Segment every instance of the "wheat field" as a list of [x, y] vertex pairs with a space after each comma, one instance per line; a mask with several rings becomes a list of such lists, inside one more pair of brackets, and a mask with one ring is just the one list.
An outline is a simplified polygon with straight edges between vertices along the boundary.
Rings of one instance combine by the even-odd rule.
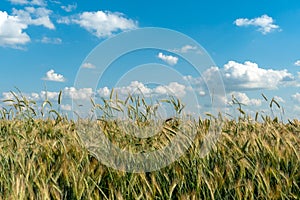
[[[210, 117], [193, 119], [192, 124], [196, 131], [196, 136], [193, 142], [184, 155], [168, 166], [156, 171], [148, 172], [133, 173], [116, 170], [104, 165], [89, 151], [79, 135], [76, 127], [77, 122], [70, 119], [56, 110], [50, 101], [46, 100], [40, 105], [21, 96], [15, 94], [15, 98], [4, 101], [10, 106], [1, 108], [0, 117], [0, 199], [300, 199], [300, 120], [290, 120], [285, 123], [278, 119], [267, 116], [261, 116], [261, 121], [251, 119], [244, 114], [237, 120], [223, 118], [222, 132], [217, 142], [206, 156], [201, 156], [201, 146], [212, 122], [218, 119]], [[97, 124], [115, 144], [138, 152], [142, 149], [154, 147], [159, 148], [177, 134], [176, 129], [179, 125], [188, 122], [184, 120], [170, 120], [164, 124], [165, 129], [152, 140], [125, 137], [126, 133], [120, 129], [114, 121], [102, 119]], [[171, 99], [170, 103], [178, 106], [173, 108], [179, 112], [181, 107], [179, 102], [175, 102]], [[134, 118], [140, 120], [140, 126], [146, 126], [147, 118]], [[130, 142], [129, 147], [124, 144]], [[61, 103], [60, 97], [57, 104]]]

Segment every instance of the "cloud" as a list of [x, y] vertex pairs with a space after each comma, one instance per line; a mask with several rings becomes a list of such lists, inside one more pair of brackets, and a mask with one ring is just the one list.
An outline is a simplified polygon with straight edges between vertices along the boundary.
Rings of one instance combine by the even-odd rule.
[[196, 46], [186, 45], [182, 47], [181, 50], [182, 53], [185, 53], [189, 51], [195, 50], [198, 48]]
[[8, 15], [6, 11], [2, 12], [1, 10], [0, 13], [0, 46], [11, 46], [15, 47], [16, 45], [20, 45], [25, 44], [30, 41], [30, 37], [26, 33], [22, 32], [29, 26], [26, 24], [21, 22], [21, 20], [16, 16], [12, 16]]
[[97, 93], [102, 97], [108, 97], [110, 95], [110, 91], [108, 87], [103, 87], [105, 88], [100, 88], [98, 91], [97, 89]]
[[182, 48], [171, 50], [171, 51], [175, 53], [181, 53], [196, 52], [198, 54], [202, 54], [202, 52], [195, 46], [190, 45], [186, 45], [184, 46], [180, 47]]
[[[34, 92], [30, 93], [23, 93], [22, 91], [22, 96], [23, 96], [28, 100], [38, 101], [42, 99], [46, 99], [44, 98], [45, 96], [45, 92], [43, 91], [39, 94]], [[1, 100], [15, 99], [15, 96], [10, 92], [4, 92], [3, 91]], [[22, 98], [21, 97], [18, 93], [15, 93], [16, 96], [18, 96], [18, 98]], [[10, 102], [6, 103], [9, 104], [10, 104]], [[50, 94], [49, 94], [50, 96], [52, 95]], [[58, 92], [57, 95], [58, 97]]]
[[13, 9], [12, 14], [13, 15], [9, 15], [6, 11], [0, 11], [0, 46], [8, 46], [14, 48], [19, 48], [19, 45], [24, 45], [31, 41], [30, 37], [25, 31], [30, 25], [39, 26], [43, 26], [49, 29], [53, 29], [55, 28], [49, 17], [52, 11], [45, 8], [26, 7], [24, 10]]
[[285, 103], [286, 102], [283, 98], [278, 96], [274, 96], [274, 100], [279, 103]]
[[82, 66], [82, 68], [94, 69], [97, 67], [91, 63], [84, 63]]
[[0, 100], [11, 100], [15, 98], [13, 94], [10, 92], [3, 92], [2, 95], [2, 99]]
[[66, 105], [62, 104], [61, 107], [61, 109], [67, 111], [71, 111], [72, 110], [72, 106], [68, 104], [64, 104]]
[[43, 80], [50, 81], [61, 82], [65, 82], [66, 80], [63, 75], [55, 73], [53, 69], [52, 69], [47, 72], [45, 77], [41, 79]]
[[49, 99], [50, 100], [57, 100], [59, 95], [59, 92], [43, 91], [41, 91], [39, 96], [41, 100]]
[[266, 34], [271, 32], [279, 28], [279, 26], [275, 24], [273, 18], [268, 16], [269, 15], [261, 15], [263, 16], [252, 19], [242, 18], [236, 19], [234, 23], [235, 25], [240, 27], [245, 26], [252, 26], [259, 27], [258, 30], [260, 32], [263, 34]]
[[69, 17], [60, 17], [59, 20], [58, 18], [56, 22], [59, 24], [67, 24], [67, 25], [71, 24], [72, 21], [71, 20]]
[[[152, 88], [147, 87], [146, 85], [141, 82], [137, 81], [132, 81], [129, 85], [125, 86], [119, 87], [114, 88], [114, 91], [120, 95], [127, 97], [128, 94], [141, 94], [145, 96], [147, 96], [152, 95], [150, 96], [169, 94], [175, 95], [179, 97], [183, 97], [186, 93], [187, 86], [180, 84], [176, 82], [172, 82], [167, 85], [162, 85]], [[98, 94], [105, 97], [109, 96], [111, 91], [108, 87], [104, 87], [97, 90], [97, 94]]]
[[175, 95], [178, 97], [183, 97], [186, 93], [186, 86], [178, 83], [176, 82], [172, 82], [167, 85], [159, 86], [154, 89], [155, 93], [162, 94], [168, 94], [172, 93], [170, 94]]
[[[77, 89], [73, 87], [65, 87], [62, 91], [63, 102], [65, 98], [71, 100], [69, 99], [77, 100], [82, 99], [89, 100], [93, 95], [94, 94], [92, 88], [85, 88]], [[47, 99], [54, 102], [58, 99], [59, 95], [60, 92], [50, 91], [42, 91], [38, 93], [33, 92], [31, 93], [23, 93], [21, 94], [29, 100], [39, 101], [43, 101], [46, 99]], [[15, 99], [15, 98], [11, 92], [3, 92], [1, 97], [0, 99], [3, 100], [11, 99]], [[16, 95], [20, 97], [18, 93]], [[64, 105], [67, 106], [67, 105], [68, 104]]]
[[158, 55], [158, 59], [159, 58], [170, 65], [176, 65], [178, 61], [178, 57], [176, 57], [169, 55], [164, 55], [164, 54], [160, 52]]
[[43, 37], [40, 41], [41, 43], [48, 44], [61, 44], [62, 43], [62, 39], [60, 38], [55, 38]]
[[293, 64], [296, 66], [300, 66], [300, 60], [298, 60]]
[[138, 81], [132, 81], [128, 86], [118, 87], [114, 90], [120, 94], [127, 96], [129, 94], [134, 94], [132, 93], [139, 94], [148, 95], [152, 93], [152, 89], [150, 88], [149, 88], [142, 83]]
[[242, 64], [234, 61], [230, 61], [226, 64], [225, 64], [223, 69], [219, 69], [218, 67], [212, 67], [204, 72], [203, 75], [206, 81], [214, 82], [216, 76], [221, 75], [226, 86], [228, 88], [232, 90], [242, 89], [242, 90], [265, 89], [276, 89], [280, 85], [286, 82], [293, 81], [294, 79], [293, 75], [286, 70], [287, 69], [282, 70], [264, 69], [259, 67], [258, 64], [248, 61]]
[[[262, 102], [262, 100], [258, 99], [250, 99], [246, 94], [246, 93], [237, 92], [234, 92], [230, 93], [230, 97], [232, 97], [232, 96], [236, 99], [241, 103], [245, 105], [252, 106], [261, 106]], [[228, 100], [231, 101], [231, 99]]]
[[45, 6], [46, 4], [44, 0], [30, 0], [32, 1], [26, 0], [8, 0], [11, 1], [9, 2], [13, 4], [24, 5], [32, 5], [41, 6]]
[[99, 38], [103, 38], [111, 36], [116, 32], [121, 31], [123, 31], [135, 29], [138, 27], [136, 22], [134, 20], [126, 18], [123, 13], [104, 11], [98, 11], [96, 12], [84, 12], [76, 16], [68, 17], [64, 17], [60, 19], [57, 20], [58, 23], [71, 24], [71, 23], [80, 25], [80, 26]]
[[299, 103], [300, 103], [300, 93], [297, 93], [291, 96], [291, 97], [294, 102]]
[[52, 12], [52, 11], [42, 7], [37, 8], [31, 7], [25, 7], [24, 10], [18, 10], [13, 8], [13, 10], [12, 14], [18, 17], [21, 22], [28, 25], [43, 26], [49, 29], [55, 29], [55, 27], [53, 23], [51, 21], [49, 16]]
[[92, 88], [83, 88], [77, 89], [74, 87], [65, 87], [63, 91], [63, 95], [64, 97], [69, 98], [76, 100], [83, 99], [87, 100], [91, 98], [92, 98], [93, 94], [94, 94]]
[[66, 6], [61, 6], [61, 10], [62, 9], [67, 12], [71, 12], [75, 10], [76, 10], [77, 6], [76, 2], [75, 4], [70, 4]]

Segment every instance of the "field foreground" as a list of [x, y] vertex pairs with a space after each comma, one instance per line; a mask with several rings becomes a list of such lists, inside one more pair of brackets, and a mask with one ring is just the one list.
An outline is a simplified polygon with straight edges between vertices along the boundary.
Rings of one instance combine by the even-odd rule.
[[11, 120], [5, 119], [0, 120], [0, 191], [1, 199], [122, 199], [236, 199], [300, 199], [300, 122], [296, 120], [286, 124], [268, 118], [263, 122], [259, 123], [240, 119], [238, 122], [231, 120], [226, 121], [217, 144], [213, 147], [208, 155], [203, 158], [199, 156], [199, 148], [211, 120], [199, 120], [194, 122], [197, 129], [197, 135], [192, 146], [180, 159], [169, 166], [158, 171], [143, 173], [130, 173], [118, 171], [107, 167], [98, 162], [96, 158], [92, 156], [82, 143], [76, 132], [75, 123], [69, 120], [16, 119]]
[[[156, 134], [151, 137], [138, 137], [128, 134], [137, 127], [144, 132], [149, 132], [155, 126], [151, 123], [155, 122], [155, 107], [148, 106], [143, 99], [130, 97], [124, 102], [117, 100], [118, 104], [114, 102], [105, 100], [103, 106], [93, 103], [96, 108], [100, 108], [104, 114], [91, 125], [82, 120], [74, 121], [52, 109], [52, 103], [46, 99], [40, 108], [36, 107], [36, 102], [28, 101], [25, 97], [20, 98], [13, 93], [16, 99], [5, 101], [11, 103], [11, 109], [0, 108], [0, 199], [223, 199], [300, 199], [300, 121], [294, 120], [285, 123], [267, 116], [262, 116], [262, 121], [252, 120], [239, 108], [242, 117], [237, 120], [222, 119], [211, 116], [206, 119], [187, 119], [179, 115], [183, 107], [179, 100], [173, 99], [164, 101], [171, 104], [178, 115], [163, 122], [161, 127]], [[81, 128], [92, 127], [102, 130], [103, 135], [114, 145], [125, 151], [140, 153], [144, 151], [156, 151], [168, 145], [178, 135], [179, 141], [191, 132], [196, 134], [185, 150], [183, 155], [171, 164], [156, 171], [133, 173], [113, 169], [104, 165], [97, 159], [99, 155], [114, 153], [102, 147], [92, 151], [91, 147], [96, 143], [97, 133], [82, 132]], [[203, 146], [207, 146], [209, 133], [220, 120], [222, 121], [221, 133], [208, 153], [203, 153]], [[106, 116], [110, 116], [113, 110], [125, 112], [132, 121], [119, 121]], [[129, 163], [124, 163], [125, 170]], [[184, 146], [178, 145], [180, 151]], [[140, 109], [140, 105], [144, 105], [144, 109]], [[59, 97], [58, 104], [62, 103]]]

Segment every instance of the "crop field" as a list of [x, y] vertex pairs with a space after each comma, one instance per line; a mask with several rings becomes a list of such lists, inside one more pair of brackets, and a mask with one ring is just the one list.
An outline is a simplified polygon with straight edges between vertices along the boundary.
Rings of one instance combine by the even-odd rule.
[[[210, 149], [208, 155], [202, 156], [201, 147], [205, 143], [204, 139], [213, 123], [219, 119], [211, 116], [190, 120], [179, 118], [170, 119], [165, 121], [160, 132], [151, 139], [128, 136], [124, 130], [118, 126], [118, 122], [104, 118], [98, 120], [95, 125], [100, 128], [113, 143], [123, 149], [139, 152], [146, 150], [158, 149], [167, 144], [178, 133], [178, 127], [192, 127], [197, 134], [190, 146], [183, 155], [170, 165], [156, 171], [135, 173], [118, 170], [108, 167], [100, 162], [83, 141], [78, 132], [78, 121], [72, 120], [55, 109], [51, 102], [45, 101], [40, 105], [21, 96], [15, 95], [14, 99], [4, 101], [8, 106], [1, 108], [0, 117], [0, 199], [300, 199], [300, 121], [295, 119], [284, 122], [275, 117], [263, 116], [258, 116], [261, 120], [250, 119], [239, 107], [242, 116], [236, 120], [223, 118], [222, 131], [217, 141]], [[149, 126], [152, 120], [147, 120], [147, 114], [142, 116], [137, 112], [134, 118], [140, 127]], [[180, 103], [172, 99], [167, 102], [173, 104], [175, 111], [179, 113], [181, 109]], [[58, 104], [62, 103], [59, 97]]]

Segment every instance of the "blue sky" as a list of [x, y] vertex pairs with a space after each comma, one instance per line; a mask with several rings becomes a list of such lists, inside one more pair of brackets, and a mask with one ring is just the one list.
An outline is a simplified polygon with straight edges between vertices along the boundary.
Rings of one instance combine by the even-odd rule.
[[[299, 116], [300, 110], [300, 48], [300, 4], [298, 0], [282, 1], [223, 1], [219, 0], [205, 1], [198, 0], [186, 1], [145, 1], [135, 0], [123, 1], [119, 0], [107, 1], [88, 0], [84, 1], [38, 0], [3, 0], [0, 5], [0, 99], [11, 98], [10, 91], [17, 87], [30, 98], [41, 101], [45, 90], [49, 91], [49, 97], [56, 98], [60, 90], [64, 91], [64, 97], [86, 98], [94, 92], [104, 96], [114, 85], [110, 78], [100, 84], [96, 92], [89, 88], [73, 88], [77, 73], [84, 61], [93, 49], [103, 41], [121, 32], [146, 27], [160, 27], [178, 31], [192, 38], [205, 48], [213, 60], [224, 81], [228, 100], [233, 95], [245, 104], [248, 112], [263, 111], [268, 108], [260, 94], [263, 93], [270, 98], [274, 97], [285, 108], [285, 118], [294, 118]], [[127, 60], [122, 60], [129, 69], [132, 64], [140, 63], [156, 62], [181, 71], [194, 87], [200, 96], [208, 96], [204, 86], [199, 83], [200, 78], [186, 67], [186, 63], [173, 52], [149, 50], [142, 52], [137, 52], [135, 56], [128, 55]], [[178, 80], [167, 86], [176, 93], [180, 93], [184, 96], [188, 86]], [[148, 88], [139, 80], [120, 87], [119, 89], [127, 91], [137, 86], [146, 90], [155, 88]], [[110, 77], [119, 72], [117, 64], [106, 77]], [[207, 77], [214, 76], [212, 68], [208, 68], [206, 72], [201, 72]], [[71, 104], [65, 100], [63, 108], [70, 110]], [[93, 68], [92, 63], [85, 63], [86, 68]], [[194, 49], [186, 44], [185, 48]]]

